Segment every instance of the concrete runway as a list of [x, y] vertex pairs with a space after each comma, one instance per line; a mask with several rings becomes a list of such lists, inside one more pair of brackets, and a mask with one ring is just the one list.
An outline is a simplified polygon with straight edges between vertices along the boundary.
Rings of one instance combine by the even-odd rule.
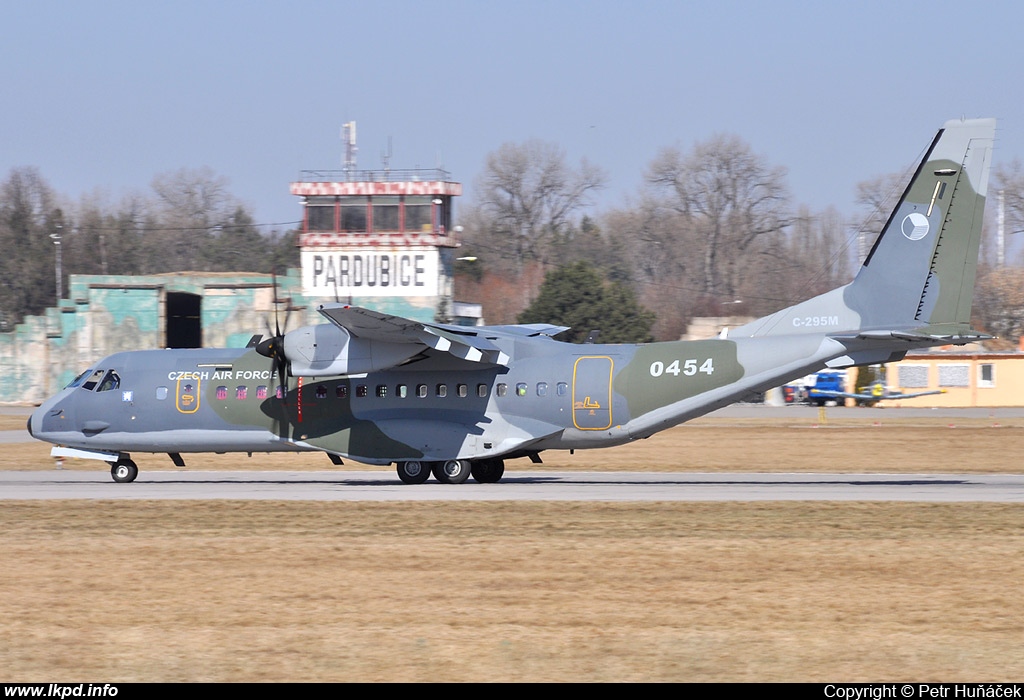
[[237, 500], [387, 501], [777, 501], [807, 500], [840, 501], [983, 502], [1024, 502], [1024, 474], [841, 474], [576, 472], [508, 471], [500, 484], [444, 485], [432, 480], [422, 485], [403, 485], [391, 471], [232, 472], [228, 471], [143, 471], [133, 484], [117, 484], [103, 468], [96, 471], [48, 471], [0, 472], [0, 499], [25, 500], [139, 500], [143, 499], [176, 500], [232, 499]]

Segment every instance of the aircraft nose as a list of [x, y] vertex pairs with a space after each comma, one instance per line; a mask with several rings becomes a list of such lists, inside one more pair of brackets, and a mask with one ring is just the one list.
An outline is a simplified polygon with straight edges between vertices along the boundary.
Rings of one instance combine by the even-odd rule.
[[57, 407], [58, 400], [57, 396], [47, 400], [32, 413], [27, 422], [27, 429], [30, 436], [37, 439], [48, 441], [48, 433], [55, 427], [51, 421], [47, 421], [47, 417], [55, 418], [63, 413], [63, 408]]

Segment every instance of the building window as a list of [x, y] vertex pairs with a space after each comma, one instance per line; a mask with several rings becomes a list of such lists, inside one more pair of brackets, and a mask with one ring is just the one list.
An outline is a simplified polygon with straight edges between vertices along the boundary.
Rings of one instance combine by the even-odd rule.
[[307, 201], [306, 211], [307, 231], [312, 232], [326, 232], [335, 230], [335, 214], [336, 210], [334, 198], [330, 197], [309, 197]]
[[340, 230], [343, 232], [367, 232], [367, 197], [346, 197], [341, 200], [340, 207]]
[[432, 197], [406, 196], [404, 203], [404, 231], [412, 233], [430, 233], [432, 229]]
[[994, 376], [995, 372], [995, 365], [990, 363], [983, 363], [979, 365], [979, 371], [978, 386], [980, 387], [991, 388], [995, 386], [995, 380]]
[[927, 388], [929, 384], [928, 379], [928, 365], [898, 365], [898, 386], [902, 388]]
[[376, 232], [398, 232], [400, 229], [399, 206], [399, 197], [395, 196], [378, 196], [372, 198], [372, 230]]
[[969, 387], [969, 365], [939, 365], [939, 387]]

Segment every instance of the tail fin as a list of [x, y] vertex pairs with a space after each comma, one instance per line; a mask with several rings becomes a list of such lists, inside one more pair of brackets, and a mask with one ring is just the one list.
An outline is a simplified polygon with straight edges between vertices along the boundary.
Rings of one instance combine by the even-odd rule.
[[951, 120], [940, 130], [852, 283], [730, 331], [729, 337], [823, 333], [835, 338], [899, 338], [923, 345], [962, 341], [979, 336], [970, 330], [970, 315], [995, 128], [995, 119]]
[[861, 315], [861, 328], [927, 327], [937, 332], [969, 330], [971, 307], [995, 128], [995, 119], [948, 121], [937, 136], [845, 296], [846, 302]]

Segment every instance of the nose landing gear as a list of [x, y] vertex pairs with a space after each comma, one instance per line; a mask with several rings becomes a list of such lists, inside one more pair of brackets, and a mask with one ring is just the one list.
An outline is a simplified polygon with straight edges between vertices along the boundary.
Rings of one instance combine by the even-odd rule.
[[131, 459], [125, 458], [120, 458], [117, 462], [112, 464], [111, 469], [111, 475], [114, 481], [120, 483], [128, 483], [134, 481], [138, 474], [138, 467]]

